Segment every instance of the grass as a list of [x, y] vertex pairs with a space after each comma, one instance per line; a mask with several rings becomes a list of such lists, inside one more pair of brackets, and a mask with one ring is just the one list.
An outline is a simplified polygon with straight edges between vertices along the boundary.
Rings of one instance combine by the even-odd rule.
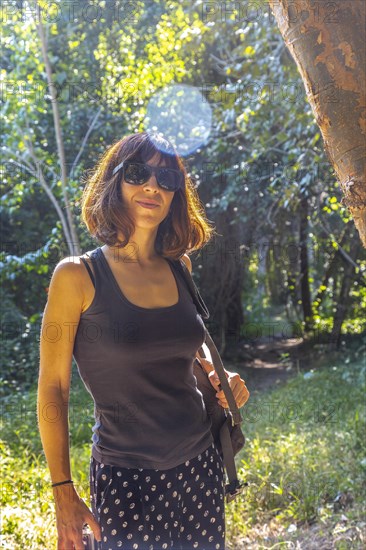
[[333, 365], [320, 369], [298, 374], [283, 386], [250, 399], [243, 411], [243, 428], [247, 436], [247, 443], [238, 460], [239, 475], [250, 483], [239, 502], [228, 505], [228, 539], [237, 542], [228, 548], [239, 548], [238, 541], [245, 539], [250, 540], [253, 533], [258, 541], [257, 527], [270, 524], [273, 530], [296, 532], [299, 526], [325, 522], [338, 510], [337, 502], [353, 503], [361, 509], [365, 496], [366, 445], [365, 440], [366, 427], [365, 402], [365, 366], [360, 361], [346, 366]]
[[[241, 411], [243, 418], [242, 426], [247, 439], [245, 447], [237, 458], [238, 475], [250, 483], [238, 499], [226, 505], [227, 549], [252, 548], [271, 548], [274, 534], [277, 542], [273, 547], [282, 547], [281, 541], [296, 540], [303, 525], [324, 525], [346, 512], [349, 520], [359, 518], [364, 497], [366, 464], [364, 435], [366, 426], [364, 394], [365, 388], [365, 368], [360, 361], [345, 365], [334, 364], [294, 376], [286, 385], [251, 397], [248, 403]], [[52, 493], [49, 487], [50, 479], [37, 429], [36, 410], [36, 387], [25, 395], [17, 394], [3, 402], [2, 420], [6, 427], [1, 445], [2, 457], [2, 547], [6, 550], [48, 550], [56, 547], [56, 531]], [[88, 480], [93, 409], [92, 400], [74, 369], [70, 400], [70, 430], [72, 473], [80, 496], [89, 504], [89, 487]], [[340, 550], [348, 547], [337, 543]]]

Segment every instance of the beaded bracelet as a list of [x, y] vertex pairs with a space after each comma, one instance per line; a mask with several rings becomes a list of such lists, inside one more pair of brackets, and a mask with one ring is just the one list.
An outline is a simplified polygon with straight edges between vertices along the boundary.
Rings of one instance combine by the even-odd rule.
[[70, 478], [69, 480], [61, 481], [63, 482], [54, 483], [53, 482], [52, 487], [54, 487], [65, 484], [69, 483], [73, 483], [73, 482]]

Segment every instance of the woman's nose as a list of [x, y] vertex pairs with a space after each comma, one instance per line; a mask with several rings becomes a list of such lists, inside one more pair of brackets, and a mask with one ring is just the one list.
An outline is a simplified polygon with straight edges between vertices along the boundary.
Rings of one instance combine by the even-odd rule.
[[159, 189], [159, 187], [156, 178], [155, 174], [152, 174], [149, 179], [144, 185], [144, 187], [149, 187]]

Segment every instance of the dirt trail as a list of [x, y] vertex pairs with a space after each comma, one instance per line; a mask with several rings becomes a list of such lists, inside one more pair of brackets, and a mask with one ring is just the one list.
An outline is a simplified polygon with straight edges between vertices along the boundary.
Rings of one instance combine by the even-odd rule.
[[291, 377], [300, 372], [304, 373], [312, 369], [327, 368], [333, 361], [335, 365], [342, 359], [342, 355], [348, 350], [360, 348], [360, 342], [359, 335], [344, 337], [343, 349], [338, 349], [330, 345], [326, 339], [318, 339], [314, 341], [297, 338], [284, 339], [274, 336], [270, 338], [260, 338], [251, 343], [239, 342], [235, 347], [231, 346], [229, 356], [222, 359], [227, 370], [238, 371], [244, 378], [251, 393], [265, 391], [276, 385], [285, 383]]
[[[284, 383], [301, 367], [297, 352], [300, 343], [298, 339], [289, 339], [285, 340], [279, 339], [258, 339], [255, 343], [238, 345], [237, 349], [234, 353], [241, 358], [235, 360], [231, 358], [224, 360], [225, 369], [229, 370], [238, 371], [246, 382], [248, 388], [252, 395], [257, 392], [262, 392], [276, 385]], [[283, 354], [289, 354], [287, 357]]]

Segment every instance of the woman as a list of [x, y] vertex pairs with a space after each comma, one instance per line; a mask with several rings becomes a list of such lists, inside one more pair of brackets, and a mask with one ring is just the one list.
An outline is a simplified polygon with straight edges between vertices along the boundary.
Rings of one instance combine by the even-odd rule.
[[[193, 361], [204, 341], [203, 323], [182, 278], [168, 258], [182, 258], [191, 270], [191, 263], [185, 251], [198, 249], [209, 240], [213, 229], [208, 225], [197, 194], [175, 149], [158, 134], [143, 132], [127, 136], [110, 147], [101, 158], [85, 186], [82, 203], [82, 217], [90, 233], [105, 244], [80, 257], [68, 257], [58, 263], [52, 276], [42, 324], [38, 397], [39, 411], [46, 411], [50, 402], [61, 412], [56, 419], [39, 414], [39, 429], [52, 480], [55, 501], [59, 549], [83, 550], [82, 528], [86, 523], [90, 526], [102, 549], [213, 548], [223, 550], [225, 539], [224, 473], [222, 459], [213, 441], [209, 419], [193, 373]], [[68, 405], [72, 356], [76, 361], [81, 378], [94, 399], [96, 423], [93, 428], [90, 468], [91, 512], [72, 485], [69, 455], [68, 428]], [[242, 407], [250, 396], [244, 382], [237, 373], [226, 373], [238, 407]], [[216, 390], [219, 382], [210, 361], [201, 359]], [[221, 406], [228, 406], [223, 392], [217, 393]]]

